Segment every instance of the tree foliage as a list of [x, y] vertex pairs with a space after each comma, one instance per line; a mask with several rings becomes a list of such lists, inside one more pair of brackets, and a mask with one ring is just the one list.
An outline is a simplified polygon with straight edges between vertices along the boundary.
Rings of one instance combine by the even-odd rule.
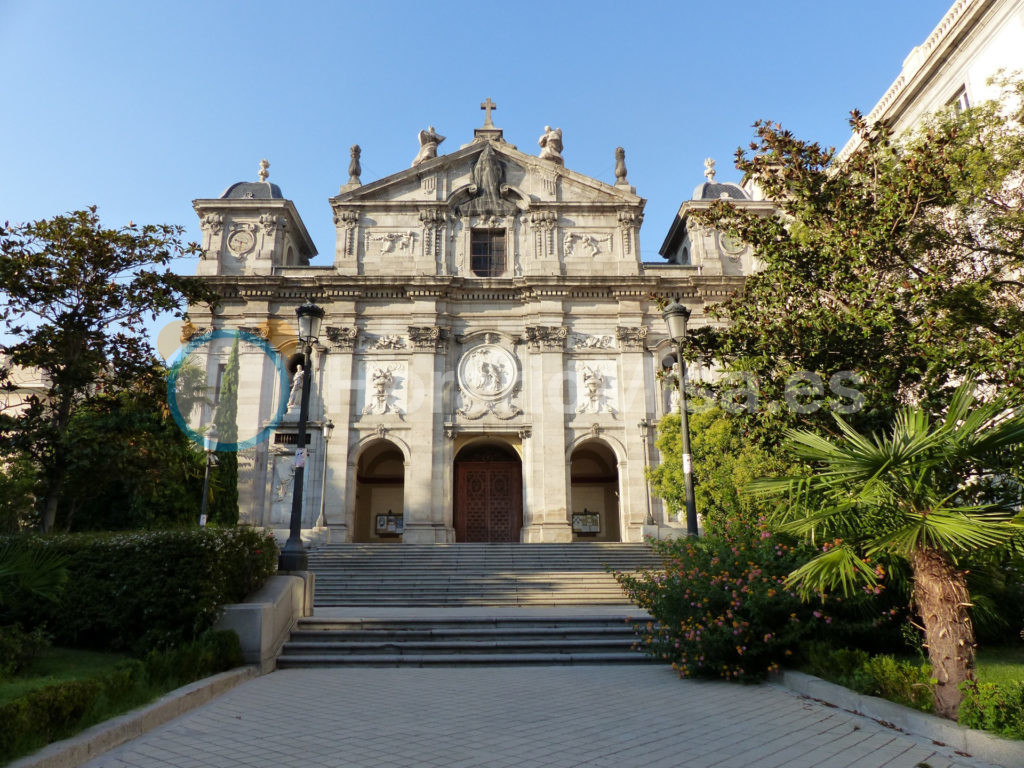
[[[694, 216], [751, 244], [762, 268], [747, 281], [744, 293], [725, 302], [712, 311], [724, 325], [696, 330], [688, 341], [690, 354], [709, 354], [731, 366], [755, 372], [764, 403], [783, 404], [785, 382], [795, 371], [813, 371], [825, 379], [845, 370], [859, 373], [867, 409], [850, 417], [851, 423], [880, 428], [902, 405], [922, 403], [938, 411], [958, 382], [968, 378], [1005, 390], [1024, 387], [1019, 374], [1024, 365], [1024, 292], [1020, 277], [1024, 264], [1024, 130], [1020, 98], [1024, 84], [1007, 84], [1002, 102], [937, 114], [910, 136], [896, 140], [882, 124], [870, 125], [855, 112], [851, 124], [864, 142], [849, 156], [838, 161], [835, 151], [800, 139], [775, 123], [756, 122], [757, 141], [737, 153], [736, 166], [779, 206], [777, 216], [759, 216], [722, 200]], [[785, 428], [802, 424], [835, 431], [824, 409], [803, 415], [777, 406], [747, 416], [761, 438], [769, 442]]]
[[238, 506], [238, 470], [237, 453], [235, 449], [238, 439], [237, 418], [239, 374], [239, 339], [235, 337], [221, 383], [215, 421], [217, 443], [230, 446], [230, 450], [218, 451], [218, 462], [215, 471], [216, 484], [213, 488], [213, 496], [210, 507], [210, 521], [217, 524], [228, 526], [237, 524], [239, 515]]
[[49, 219], [0, 227], [0, 319], [4, 332], [15, 339], [3, 349], [10, 363], [42, 373], [45, 391], [28, 397], [23, 409], [3, 416], [4, 448], [30, 457], [38, 469], [42, 529], [53, 528], [61, 502], [67, 493], [71, 449], [66, 436], [75, 411], [83, 405], [152, 374], [155, 355], [144, 335], [143, 320], [166, 311], [182, 313], [189, 302], [212, 301], [214, 297], [198, 279], [176, 275], [167, 268], [172, 259], [194, 253], [198, 247], [181, 243], [181, 226], [132, 224], [116, 229], [103, 228], [94, 207]]
[[843, 436], [830, 440], [810, 430], [791, 430], [787, 447], [795, 458], [813, 467], [812, 472], [799, 477], [763, 480], [750, 485], [753, 494], [787, 498], [773, 521], [780, 531], [800, 536], [820, 547], [817, 555], [792, 573], [788, 582], [799, 587], [805, 597], [832, 591], [854, 594], [862, 585], [873, 589], [898, 560], [909, 565], [913, 575], [913, 601], [922, 621], [934, 678], [937, 713], [955, 718], [960, 696], [957, 686], [972, 675], [975, 636], [968, 612], [967, 558], [973, 553], [1017, 549], [1024, 547], [1024, 517], [1019, 510], [1024, 479], [1024, 406], [1002, 397], [985, 402], [977, 400], [969, 383], [958, 388], [943, 419], [934, 422], [925, 408], [903, 408], [886, 433], [860, 434], [839, 416], [835, 419]]

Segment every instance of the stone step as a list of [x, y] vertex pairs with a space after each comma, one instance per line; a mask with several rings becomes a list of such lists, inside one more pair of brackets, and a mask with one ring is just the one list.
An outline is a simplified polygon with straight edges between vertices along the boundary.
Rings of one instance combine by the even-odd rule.
[[561, 664], [643, 662], [650, 658], [632, 648], [636, 639], [633, 624], [645, 620], [625, 610], [621, 616], [513, 616], [481, 617], [471, 616], [376, 618], [330, 618], [312, 617], [299, 620], [277, 663], [280, 667], [357, 665], [382, 666]]
[[282, 654], [277, 661], [277, 667], [284, 668], [339, 666], [393, 667], [404, 666], [446, 666], [450, 667], [469, 666], [564, 665], [640, 663], [650, 662], [650, 658], [638, 651], [602, 653], [498, 653], [454, 655], [450, 654], [424, 654], [356, 655], [342, 656], [292, 655]]

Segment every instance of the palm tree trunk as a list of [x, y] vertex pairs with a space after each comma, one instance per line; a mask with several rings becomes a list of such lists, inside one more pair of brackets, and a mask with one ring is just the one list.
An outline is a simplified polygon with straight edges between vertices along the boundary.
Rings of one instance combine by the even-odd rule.
[[937, 682], [934, 691], [936, 714], [951, 719], [956, 720], [961, 697], [958, 685], [962, 682], [974, 679], [974, 632], [968, 611], [970, 600], [964, 573], [956, 568], [944, 552], [928, 547], [921, 547], [911, 555], [914, 583], [913, 597], [916, 609], [922, 620], [925, 632], [925, 642], [933, 669], [932, 676]]

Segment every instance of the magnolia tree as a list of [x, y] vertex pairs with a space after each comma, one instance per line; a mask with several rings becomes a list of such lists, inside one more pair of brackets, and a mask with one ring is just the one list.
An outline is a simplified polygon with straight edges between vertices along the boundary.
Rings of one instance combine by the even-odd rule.
[[[42, 530], [52, 530], [60, 503], [66, 495], [74, 448], [69, 438], [69, 427], [76, 411], [97, 398], [130, 387], [141, 378], [157, 375], [154, 352], [146, 337], [143, 321], [165, 311], [183, 313], [188, 304], [215, 299], [199, 280], [176, 275], [167, 268], [173, 259], [196, 252], [197, 246], [181, 243], [182, 227], [132, 224], [116, 229], [103, 228], [94, 207], [41, 221], [0, 227], [0, 326], [11, 341], [2, 348], [8, 363], [40, 373], [42, 390], [26, 397], [20, 407], [0, 413], [0, 424], [5, 450], [29, 457], [37, 471]], [[0, 371], [0, 385], [15, 388], [6, 371]]]
[[[761, 400], [756, 408], [734, 409], [762, 441], [772, 443], [786, 427], [811, 426], [835, 433], [836, 427], [826, 413], [839, 405], [851, 423], [878, 429], [902, 406], [919, 404], [938, 413], [959, 381], [972, 379], [1004, 392], [1024, 388], [1024, 285], [1021, 277], [1024, 266], [1024, 131], [1020, 102], [1024, 84], [1004, 84], [1004, 99], [959, 112], [949, 111], [933, 116], [913, 135], [897, 140], [881, 125], [868, 125], [856, 112], [851, 123], [863, 143], [839, 163], [833, 150], [797, 138], [776, 124], [757, 122], [757, 141], [737, 153], [736, 167], [779, 206], [776, 216], [757, 216], [722, 200], [694, 216], [751, 244], [762, 268], [747, 280], [744, 292], [710, 310], [723, 324], [695, 330], [686, 341], [689, 354], [714, 357], [728, 369], [754, 375]], [[862, 400], [839, 399], [828, 385], [833, 376], [853, 371]], [[806, 401], [812, 407], [795, 409], [786, 404]]]

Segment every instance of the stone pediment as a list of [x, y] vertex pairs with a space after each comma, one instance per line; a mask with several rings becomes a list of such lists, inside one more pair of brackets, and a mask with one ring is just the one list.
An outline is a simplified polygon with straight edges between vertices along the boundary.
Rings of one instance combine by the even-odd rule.
[[[413, 167], [361, 186], [346, 189], [331, 199], [332, 207], [344, 207], [348, 204], [401, 203], [445, 203], [456, 213], [471, 215], [487, 213], [513, 213], [515, 208], [523, 212], [536, 204], [556, 203], [631, 206], [642, 205], [644, 201], [634, 193], [573, 171], [553, 162], [523, 153], [503, 141], [476, 141], [454, 152], [431, 159]], [[474, 169], [478, 169], [487, 150], [498, 168], [497, 194], [487, 188], [487, 179], [494, 183], [493, 174], [474, 179]]]

